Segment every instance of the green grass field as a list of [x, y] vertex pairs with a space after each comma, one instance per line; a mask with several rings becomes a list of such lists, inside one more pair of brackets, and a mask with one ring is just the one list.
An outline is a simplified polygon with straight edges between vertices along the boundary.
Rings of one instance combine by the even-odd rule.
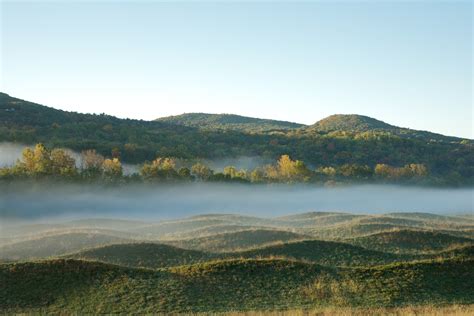
[[18, 230], [15, 238], [1, 246], [0, 281], [0, 313], [194, 313], [245, 312], [251, 315], [277, 311], [298, 315], [318, 311], [323, 316], [346, 310], [348, 314], [402, 314], [412, 309], [438, 314], [442, 311], [460, 311], [460, 315], [468, 315], [474, 303], [474, 240], [464, 233], [474, 227], [474, 222], [469, 217], [449, 217], [431, 214], [407, 213], [381, 215], [362, 215], [314, 212], [276, 218], [257, 218], [245, 216], [211, 214], [164, 222], [132, 222], [127, 226], [126, 221], [86, 220], [49, 225], [36, 223], [28, 229]]
[[470, 259], [433, 260], [408, 263], [399, 263], [368, 268], [334, 268], [298, 261], [278, 259], [240, 259], [215, 261], [156, 270], [122, 267], [108, 264], [70, 259], [11, 264], [2, 264], [0, 272], [0, 280], [2, 284], [0, 306], [4, 312], [34, 311], [57, 312], [61, 311], [90, 313], [165, 312], [213, 312], [237, 310], [281, 310], [319, 306], [399, 306], [427, 304], [472, 304], [474, 295], [473, 279], [474, 275], [474, 261]]

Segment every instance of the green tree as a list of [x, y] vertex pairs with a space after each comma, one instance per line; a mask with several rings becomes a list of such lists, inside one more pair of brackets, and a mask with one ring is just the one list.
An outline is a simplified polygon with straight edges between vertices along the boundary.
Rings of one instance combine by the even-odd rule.
[[20, 163], [20, 168], [24, 170], [26, 174], [37, 176], [52, 175], [52, 165], [50, 155], [50, 151], [43, 144], [39, 143], [33, 148], [35, 149], [27, 148], [22, 152], [22, 159]]
[[367, 179], [371, 177], [373, 173], [372, 169], [368, 166], [363, 166], [355, 164], [344, 164], [344, 165], [340, 167], [340, 172], [344, 177], [348, 177], [356, 179]]
[[191, 170], [189, 168], [185, 167], [181, 167], [178, 171], [178, 174], [181, 179], [190, 179], [191, 177]]
[[86, 150], [82, 152], [81, 157], [82, 166], [81, 167], [83, 174], [89, 177], [96, 177], [102, 175], [103, 171], [103, 166], [105, 158], [101, 155], [96, 152], [96, 150]]
[[265, 174], [264, 170], [261, 169], [263, 168], [255, 168], [250, 174], [250, 181], [256, 183], [260, 183], [264, 181], [265, 179]]
[[236, 177], [238, 172], [236, 168], [237, 167], [231, 166], [226, 166], [223, 170], [223, 174], [232, 178]]
[[396, 176], [396, 172], [394, 168], [386, 164], [376, 164], [375, 169], [374, 167], [374, 172], [377, 177], [384, 179], [390, 179], [395, 177]]
[[311, 174], [311, 172], [302, 161], [298, 160], [294, 161], [287, 155], [282, 155], [277, 163], [278, 179], [285, 181], [308, 181]]
[[198, 179], [206, 181], [207, 180], [213, 175], [213, 170], [212, 170], [207, 166], [201, 163], [195, 163], [191, 168], [191, 174], [197, 178]]
[[53, 174], [62, 176], [71, 177], [76, 175], [77, 173], [76, 163], [74, 159], [62, 149], [53, 149], [50, 155], [51, 159], [52, 171]]
[[333, 167], [321, 167], [317, 169], [317, 172], [324, 175], [328, 177], [333, 177], [335, 176], [337, 172], [335, 168]]
[[158, 157], [150, 163], [145, 163], [142, 167], [140, 171], [141, 176], [148, 179], [168, 179], [177, 178], [178, 174], [175, 168], [176, 164], [175, 160], [171, 158], [164, 158]]
[[123, 173], [122, 167], [121, 163], [118, 158], [114, 158], [110, 159], [105, 159], [102, 166], [104, 173], [105, 176], [110, 178], [114, 178], [121, 177]]

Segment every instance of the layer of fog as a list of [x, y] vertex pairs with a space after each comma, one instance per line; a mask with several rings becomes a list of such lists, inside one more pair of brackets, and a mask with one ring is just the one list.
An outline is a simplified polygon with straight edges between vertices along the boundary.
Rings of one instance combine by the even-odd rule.
[[26, 145], [16, 144], [17, 143], [0, 142], [0, 168], [3, 167], [9, 167], [15, 164], [18, 159], [21, 158], [22, 152], [27, 146]]
[[212, 169], [216, 171], [222, 171], [225, 167], [229, 166], [233, 166], [239, 169], [249, 170], [254, 169], [261, 166], [274, 163], [273, 160], [266, 159], [256, 156], [243, 156], [239, 157], [231, 158], [227, 158], [216, 160], [204, 160], [202, 161]]
[[319, 188], [311, 186], [260, 185], [212, 184], [205, 183], [170, 185], [147, 185], [127, 186], [116, 188], [101, 188], [96, 186], [70, 185], [53, 186], [37, 184], [3, 185], [0, 189], [0, 220], [57, 220], [85, 218], [121, 218], [141, 220], [155, 220], [180, 218], [193, 215], [209, 213], [232, 213], [266, 217], [270, 217], [312, 211], [340, 211], [356, 213], [423, 212], [447, 214], [473, 213], [473, 189], [424, 189], [409, 187], [385, 186], [359, 186], [332, 188]]

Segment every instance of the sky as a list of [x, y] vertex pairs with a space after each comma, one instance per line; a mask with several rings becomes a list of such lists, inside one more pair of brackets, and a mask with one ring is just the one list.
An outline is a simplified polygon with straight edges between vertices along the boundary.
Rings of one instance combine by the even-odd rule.
[[369, 1], [241, 2], [219, 1], [215, 2], [101, 1], [0, 1], [1, 19], [0, 91], [19, 98], [70, 111], [89, 113], [105, 113], [117, 116], [149, 120], [164, 116], [193, 112], [230, 113], [311, 124], [331, 114], [360, 114], [370, 116], [395, 125], [473, 139], [472, 72], [472, 1], [442, 1]]

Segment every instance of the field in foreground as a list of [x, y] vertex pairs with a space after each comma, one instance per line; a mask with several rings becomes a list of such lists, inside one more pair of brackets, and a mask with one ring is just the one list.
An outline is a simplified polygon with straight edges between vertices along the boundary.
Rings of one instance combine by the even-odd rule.
[[356, 308], [336, 307], [317, 308], [306, 310], [270, 311], [230, 312], [223, 314], [229, 316], [303, 316], [308, 315], [331, 316], [366, 316], [370, 315], [399, 316], [470, 316], [474, 314], [474, 305], [452, 305], [443, 307], [435, 306], [418, 306], [391, 308]]
[[294, 308], [310, 308], [314, 306], [398, 306], [432, 304], [442, 305], [451, 304], [472, 304], [474, 296], [474, 259], [433, 260], [371, 267], [346, 269], [325, 267], [320, 265], [282, 259], [247, 259], [223, 260], [156, 270], [125, 268], [107, 264], [68, 259], [1, 265], [0, 280], [2, 284], [0, 305], [3, 311], [28, 311], [104, 313], [197, 312], [221, 312], [235, 310], [284, 310]]
[[166, 222], [150, 223], [98, 220], [82, 220], [58, 224], [24, 225], [9, 228], [9, 234], [1, 236], [5, 242], [0, 248], [0, 312], [5, 313], [153, 313], [190, 312], [194, 313], [247, 312], [251, 315], [267, 312], [286, 312], [297, 315], [309, 311], [323, 315], [410, 314], [468, 315], [474, 308], [474, 242], [471, 236], [474, 225], [473, 219], [416, 213], [377, 215], [360, 215], [314, 212], [278, 218], [261, 218], [233, 215], [207, 215]]

